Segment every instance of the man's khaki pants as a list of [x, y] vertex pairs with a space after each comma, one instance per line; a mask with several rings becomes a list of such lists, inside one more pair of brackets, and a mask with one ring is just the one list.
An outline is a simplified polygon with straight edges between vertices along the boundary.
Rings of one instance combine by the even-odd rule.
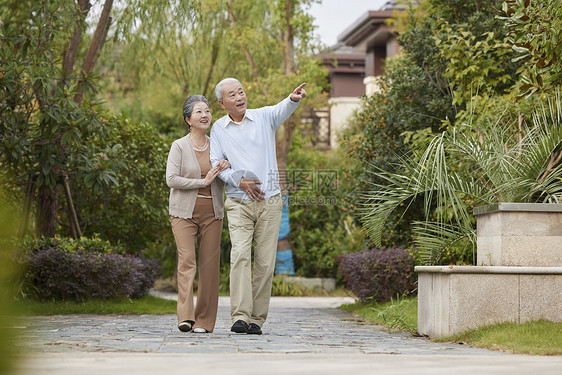
[[[282, 206], [283, 202], [280, 194], [260, 201], [228, 198], [225, 203], [232, 247], [231, 254], [230, 289], [231, 312], [232, 322], [240, 320], [262, 326], [267, 317], [271, 293], [271, 288], [275, 265], [277, 244], [281, 218]], [[252, 281], [251, 258], [252, 241], [254, 241], [254, 258], [253, 279]]]

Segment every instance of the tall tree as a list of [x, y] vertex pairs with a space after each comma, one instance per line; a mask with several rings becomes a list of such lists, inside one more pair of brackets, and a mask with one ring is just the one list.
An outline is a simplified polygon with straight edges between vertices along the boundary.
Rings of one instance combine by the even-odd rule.
[[[23, 11], [16, 6], [2, 15], [9, 19], [19, 19], [15, 24], [2, 24], [2, 43], [4, 47], [0, 52], [2, 60], [6, 61], [2, 79], [2, 93], [3, 103], [0, 108], [2, 119], [3, 157], [1, 163], [17, 172], [16, 176], [28, 181], [28, 193], [34, 192], [33, 185], [37, 188], [37, 204], [36, 225], [37, 235], [54, 236], [59, 195], [61, 183], [68, 188], [67, 179], [77, 167], [81, 156], [85, 151], [82, 141], [89, 132], [98, 131], [100, 126], [90, 102], [82, 106], [83, 94], [93, 91], [92, 71], [101, 48], [110, 20], [109, 16], [114, 0], [106, 0], [97, 28], [84, 58], [80, 57], [80, 48], [84, 30], [87, 26], [86, 21], [91, 5], [89, 1], [81, 0], [74, 2], [59, 0], [49, 0], [35, 4], [27, 11]], [[72, 220], [73, 233], [78, 237], [80, 232], [77, 220]], [[75, 67], [77, 61], [83, 61], [82, 70], [77, 74]], [[72, 203], [69, 189], [64, 189], [68, 199]], [[8, 0], [9, 6], [16, 1]]]
[[[241, 0], [200, 1], [188, 20], [177, 17], [168, 17], [166, 25], [158, 18], [167, 13], [163, 11], [149, 19], [137, 17], [137, 29], [121, 54], [128, 60], [127, 69], [133, 66], [136, 73], [134, 83], [139, 90], [134, 95], [143, 95], [144, 105], [163, 108], [164, 113], [178, 114], [171, 118], [164, 115], [158, 117], [158, 121], [171, 122], [159, 126], [165, 130], [178, 129], [185, 131], [178, 111], [187, 95], [203, 93], [209, 97], [215, 118], [220, 117], [222, 111], [214, 98], [214, 84], [226, 77], [237, 77], [244, 85], [251, 108], [278, 103], [301, 82], [308, 82], [306, 88], [308, 95], [301, 105], [300, 110], [282, 125], [276, 135], [278, 163], [281, 178], [287, 169], [287, 159], [295, 132], [303, 124], [302, 117], [327, 104], [327, 73], [313, 56], [320, 49], [313, 37], [313, 18], [306, 12], [313, 0], [271, 0], [263, 1]], [[159, 90], [159, 86], [165, 87], [167, 94], [154, 97], [153, 90]], [[146, 59], [145, 48], [152, 50], [152, 55]], [[136, 105], [130, 113], [139, 112]], [[154, 98], [154, 103], [150, 103], [149, 98]]]
[[[135, 31], [116, 45], [123, 65], [115, 65], [119, 75], [126, 75], [131, 69], [135, 72], [130, 81], [137, 89], [124, 96], [130, 100], [132, 96], [142, 97], [144, 106], [161, 107], [168, 113], [177, 113], [185, 97], [192, 94], [203, 94], [209, 97], [215, 113], [222, 111], [213, 98], [215, 84], [227, 76], [235, 76], [244, 84], [252, 106], [269, 105], [281, 99], [301, 81], [309, 81], [309, 95], [305, 104], [310, 107], [319, 107], [325, 104], [326, 97], [319, 95], [327, 84], [324, 71], [312, 57], [318, 46], [314, 43], [312, 17], [305, 12], [313, 0], [270, 0], [257, 2], [246, 0], [209, 0], [194, 3], [189, 14], [186, 9], [182, 10], [185, 18], [173, 16], [175, 8], [161, 9], [150, 18], [131, 12], [127, 19], [120, 19], [118, 29], [136, 25]], [[286, 159], [293, 131], [288, 131], [280, 145], [282, 160]], [[160, 90], [158, 86], [166, 88], [160, 98], [154, 97], [154, 90]], [[300, 122], [286, 123], [285, 128], [290, 128]], [[148, 48], [152, 52], [149, 57], [145, 52]], [[178, 125], [179, 116], [174, 116]]]
[[287, 159], [295, 130], [303, 124], [302, 119], [303, 115], [310, 115], [314, 108], [321, 108], [327, 104], [327, 96], [324, 92], [327, 86], [326, 72], [313, 56], [319, 47], [313, 40], [313, 18], [306, 12], [313, 0], [274, 0], [258, 4], [247, 0], [229, 0], [228, 9], [233, 31], [230, 35], [235, 36], [230, 41], [231, 46], [243, 52], [246, 62], [246, 76], [243, 70], [238, 73], [239, 78], [246, 83], [246, 89], [252, 106], [270, 105], [280, 100], [301, 82], [308, 82], [306, 88], [308, 95], [299, 112], [289, 118], [277, 132], [277, 154], [279, 170], [284, 172], [287, 167]]
[[[493, 95], [506, 91], [515, 83], [517, 66], [510, 61], [505, 41], [507, 34], [505, 24], [497, 19], [497, 9], [501, 7], [501, 0], [486, 0], [471, 2], [460, 0], [426, 0], [422, 2], [423, 12], [412, 9], [408, 12], [408, 21], [398, 38], [403, 50], [401, 56], [389, 61], [380, 80], [381, 91], [366, 99], [362, 109], [355, 118], [353, 128], [344, 144], [350, 155], [356, 158], [359, 167], [352, 178], [355, 188], [349, 206], [358, 213], [356, 202], [360, 202], [369, 182], [385, 185], [387, 182], [371, 173], [382, 170], [398, 172], [402, 162], [401, 157], [410, 151], [411, 140], [422, 140], [434, 132], [441, 132], [446, 124], [453, 124], [469, 115], [466, 110], [474, 93]], [[383, 232], [382, 242], [386, 245], [411, 244], [413, 239], [408, 217], [403, 215], [404, 208], [409, 205], [409, 213], [421, 219], [423, 207], [413, 199], [396, 209], [388, 223], [389, 228]]]
[[[111, 29], [114, 37], [133, 34], [135, 24], [127, 22], [132, 16], [141, 14], [148, 18], [163, 11], [180, 16], [190, 12], [196, 2], [190, 1], [175, 3], [164, 1], [148, 3], [136, 0], [130, 0], [114, 9], [114, 0], [105, 0], [94, 3], [89, 0], [47, 0], [39, 2], [29, 1], [2, 0], [0, 10], [2, 47], [0, 57], [3, 61], [0, 112], [2, 119], [1, 165], [14, 171], [21, 186], [26, 184], [26, 210], [32, 205], [27, 202], [34, 195], [36, 200], [36, 229], [38, 235], [53, 237], [57, 220], [61, 185], [67, 198], [70, 220], [70, 230], [74, 236], [80, 236], [80, 225], [74, 209], [68, 179], [76, 177], [78, 171], [90, 170], [89, 180], [102, 185], [115, 183], [115, 171], [100, 168], [104, 163], [93, 162], [87, 139], [91, 133], [103, 134], [107, 121], [98, 119], [97, 104], [93, 103], [97, 78], [95, 71], [101, 51]], [[119, 22], [112, 28], [112, 14]], [[91, 11], [95, 8], [99, 10], [98, 15]], [[95, 30], [91, 35], [86, 30]]]

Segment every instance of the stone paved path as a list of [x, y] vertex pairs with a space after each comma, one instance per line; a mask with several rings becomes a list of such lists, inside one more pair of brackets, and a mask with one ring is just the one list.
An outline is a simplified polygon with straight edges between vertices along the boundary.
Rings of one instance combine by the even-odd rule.
[[382, 327], [366, 324], [335, 308], [343, 300], [324, 298], [273, 298], [269, 318], [263, 328], [264, 334], [260, 336], [230, 333], [228, 298], [221, 298], [217, 324], [214, 334], [183, 333], [177, 330], [175, 315], [143, 315], [139, 316], [115, 315], [72, 315], [39, 317], [21, 328], [22, 334], [18, 343], [26, 352], [19, 365], [21, 374], [122, 374], [124, 370], [134, 374], [330, 374], [341, 374], [352, 370], [353, 375], [378, 373], [399, 374], [476, 374], [561, 374], [562, 357], [538, 357], [515, 355], [467, 347], [463, 345], [436, 343], [404, 333], [390, 334]]

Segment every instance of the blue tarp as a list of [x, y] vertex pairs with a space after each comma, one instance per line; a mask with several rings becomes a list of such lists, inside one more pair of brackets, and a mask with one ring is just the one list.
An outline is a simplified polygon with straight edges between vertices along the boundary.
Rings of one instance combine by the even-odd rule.
[[293, 259], [292, 254], [292, 249], [277, 252], [276, 259], [275, 274], [280, 275], [284, 275], [293, 276], [295, 275]]
[[[282, 249], [277, 252], [276, 259], [275, 274], [294, 276], [295, 274], [293, 258], [292, 249]], [[289, 215], [288, 204], [288, 195], [283, 195], [284, 204], [282, 209], [282, 213], [281, 224], [279, 232], [278, 240], [282, 240], [290, 235]]]
[[288, 197], [287, 195], [283, 195], [284, 204], [282, 208], [282, 213], [281, 224], [279, 232], [278, 240], [281, 240], [287, 237], [290, 233], [289, 217], [288, 202]]

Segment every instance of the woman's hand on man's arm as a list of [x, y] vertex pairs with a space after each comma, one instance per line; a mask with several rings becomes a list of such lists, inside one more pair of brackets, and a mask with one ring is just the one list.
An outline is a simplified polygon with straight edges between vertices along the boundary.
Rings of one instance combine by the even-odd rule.
[[228, 160], [224, 159], [223, 159], [219, 161], [216, 166], [219, 167], [219, 172], [223, 171], [229, 168], [230, 168], [231, 165]]

